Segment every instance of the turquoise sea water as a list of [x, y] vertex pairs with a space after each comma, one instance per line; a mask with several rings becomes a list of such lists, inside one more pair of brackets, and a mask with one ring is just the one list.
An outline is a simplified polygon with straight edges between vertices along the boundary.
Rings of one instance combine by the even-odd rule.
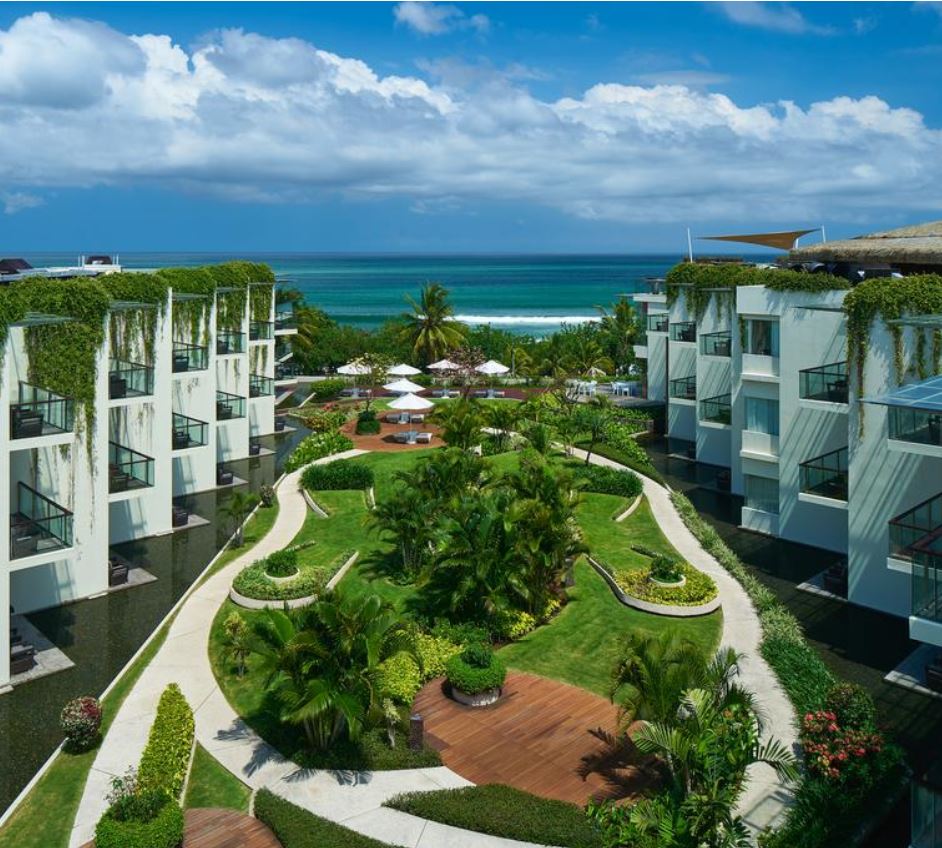
[[[596, 306], [609, 306], [618, 296], [643, 290], [646, 276], [662, 276], [680, 258], [676, 256], [634, 255], [371, 255], [271, 254], [242, 257], [266, 262], [305, 294], [306, 299], [339, 321], [369, 328], [406, 309], [405, 295], [416, 295], [424, 282], [437, 281], [448, 287], [457, 316], [470, 324], [487, 323], [510, 330], [543, 335], [557, 328], [561, 323], [583, 321], [597, 316]], [[211, 263], [236, 257], [232, 254], [152, 253], [120, 254], [121, 265], [134, 268]], [[72, 254], [24, 255], [34, 265], [74, 264], [78, 258]]]

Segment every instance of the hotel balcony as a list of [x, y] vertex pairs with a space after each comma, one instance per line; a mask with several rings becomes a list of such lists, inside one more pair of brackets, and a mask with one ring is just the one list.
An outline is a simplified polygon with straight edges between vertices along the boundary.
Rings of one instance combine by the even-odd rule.
[[942, 376], [936, 376], [922, 381], [894, 388], [884, 395], [865, 398], [863, 402], [887, 407], [888, 434], [888, 446], [891, 450], [937, 457], [942, 457]]
[[272, 396], [274, 393], [273, 379], [262, 375], [249, 374], [249, 398], [256, 398], [268, 396]]
[[670, 340], [675, 342], [690, 343], [695, 343], [697, 338], [696, 323], [691, 321], [685, 322], [676, 322], [669, 325]]
[[890, 557], [909, 563], [911, 568], [911, 601], [910, 638], [942, 647], [942, 493], [927, 500], [889, 522]]
[[193, 345], [180, 342], [173, 342], [172, 372], [177, 373], [183, 373], [204, 370], [208, 368], [208, 348], [204, 346]]
[[648, 314], [646, 328], [647, 332], [652, 333], [667, 333], [669, 329], [669, 317], [667, 312], [659, 313]]
[[942, 446], [942, 412], [937, 412], [906, 407], [891, 406], [888, 411], [888, 439], [924, 445]]
[[74, 432], [74, 403], [72, 399], [60, 396], [50, 391], [20, 381], [18, 391], [18, 401], [10, 404], [10, 436], [11, 440], [35, 438]]
[[220, 356], [244, 353], [246, 348], [245, 343], [245, 333], [219, 330], [216, 335], [216, 354]]
[[700, 405], [700, 421], [705, 422], [724, 425], [731, 425], [731, 394], [725, 394], [701, 400]]
[[216, 395], [216, 418], [217, 422], [244, 418], [246, 413], [245, 408], [246, 399], [244, 397], [217, 390]]
[[275, 382], [281, 382], [292, 381], [301, 374], [301, 368], [297, 363], [290, 361], [275, 364]]
[[720, 331], [701, 335], [701, 353], [705, 356], [724, 357], [729, 358], [731, 355], [731, 335], [730, 331]]
[[808, 460], [799, 464], [800, 480], [800, 493], [846, 502], [848, 498], [848, 449], [845, 447]]
[[291, 334], [297, 332], [297, 318], [294, 310], [286, 310], [275, 313], [274, 329], [277, 334]]
[[154, 395], [154, 368], [146, 365], [116, 359], [112, 359], [109, 368], [109, 400], [142, 397]]
[[73, 517], [71, 512], [20, 481], [17, 485], [16, 511], [10, 514], [10, 559], [22, 559], [53, 551], [71, 548], [73, 544]]
[[694, 401], [696, 400], [696, 375], [674, 379], [669, 381], [669, 398], [676, 399]]
[[843, 404], [847, 404], [849, 397], [849, 386], [847, 376], [847, 362], [839, 362], [799, 371], [799, 397], [804, 400], [809, 400]]
[[116, 494], [154, 486], [154, 459], [148, 456], [114, 442], [109, 442], [109, 494]]
[[206, 422], [177, 413], [173, 413], [172, 449], [176, 451], [208, 445], [208, 426]]
[[249, 327], [249, 338], [250, 342], [259, 341], [267, 341], [273, 338], [274, 323], [273, 322], [252, 320]]

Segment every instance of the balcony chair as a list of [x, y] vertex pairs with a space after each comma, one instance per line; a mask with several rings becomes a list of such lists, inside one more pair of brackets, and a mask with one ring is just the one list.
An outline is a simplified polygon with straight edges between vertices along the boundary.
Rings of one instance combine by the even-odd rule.
[[116, 373], [109, 374], [109, 399], [119, 399], [127, 397], [127, 380]]
[[828, 389], [827, 394], [829, 402], [840, 403], [846, 402], [848, 397], [848, 381], [844, 378], [828, 383]]
[[234, 478], [233, 471], [218, 466], [216, 478], [218, 486], [223, 486], [232, 485]]
[[249, 447], [249, 456], [259, 456], [261, 449], [261, 444], [258, 442], [250, 442]]
[[112, 587], [128, 583], [129, 569], [128, 565], [124, 563], [116, 557], [109, 557], [109, 586]]
[[283, 432], [286, 426], [284, 418], [275, 418], [274, 431], [277, 432]]
[[172, 360], [172, 371], [176, 373], [189, 371], [189, 356], [184, 353], [174, 353]]
[[122, 492], [128, 490], [131, 479], [129, 475], [121, 470], [117, 465], [109, 465], [109, 492]]
[[217, 339], [216, 347], [217, 355], [225, 355], [230, 353], [230, 345], [228, 339]]
[[182, 527], [188, 525], [189, 511], [183, 507], [173, 506], [172, 509], [172, 527]]
[[35, 658], [36, 652], [34, 647], [28, 644], [24, 644], [12, 649], [10, 653], [10, 674], [15, 675], [24, 673], [32, 669], [36, 664]]
[[823, 582], [825, 590], [832, 593], [846, 598], [848, 590], [848, 565], [844, 560], [829, 567], [824, 573], [823, 578]]
[[926, 683], [927, 687], [937, 692], [942, 692], [942, 653], [937, 653], [933, 659], [926, 665], [925, 669]]
[[173, 433], [172, 444], [173, 449], [182, 449], [188, 447], [190, 443], [190, 438], [187, 430], [183, 429], [174, 429]]
[[230, 420], [233, 416], [233, 409], [232, 405], [225, 403], [221, 401], [217, 401], [216, 408], [216, 414], [217, 420]]
[[11, 419], [11, 435], [13, 439], [26, 438], [32, 438], [41, 436], [43, 432], [44, 420], [42, 413], [26, 408], [13, 408]]

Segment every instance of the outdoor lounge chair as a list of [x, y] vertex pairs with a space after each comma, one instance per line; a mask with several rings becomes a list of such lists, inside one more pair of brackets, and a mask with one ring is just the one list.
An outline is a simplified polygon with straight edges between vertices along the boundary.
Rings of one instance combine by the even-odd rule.
[[425, 414], [411, 414], [409, 417], [409, 423], [424, 423], [425, 418]]
[[14, 407], [11, 411], [11, 438], [32, 438], [42, 435], [44, 419], [42, 414], [27, 408], [18, 408]]
[[823, 579], [824, 588], [828, 591], [842, 597], [846, 597], [848, 589], [848, 568], [847, 563], [842, 561], [831, 566], [824, 572]]
[[416, 442], [426, 444], [430, 443], [434, 435], [430, 432], [419, 432], [416, 437]]
[[928, 663], [925, 668], [926, 684], [932, 690], [938, 692], [942, 692], [942, 654], [936, 654], [933, 660]]
[[176, 429], [173, 431], [172, 446], [174, 450], [187, 448], [190, 443], [190, 439], [188, 431], [185, 429]]
[[391, 412], [386, 414], [385, 419], [387, 423], [391, 423], [398, 424], [400, 421], [400, 417], [399, 413], [395, 413]]
[[176, 373], [189, 371], [189, 357], [187, 354], [179, 353], [174, 353], [172, 360], [172, 371]]
[[403, 444], [407, 444], [409, 440], [409, 435], [407, 431], [402, 431], [394, 434], [394, 438], [397, 443]]
[[109, 558], [109, 587], [126, 584], [128, 582], [129, 568], [125, 563], [115, 557]]
[[222, 467], [218, 467], [216, 477], [218, 486], [232, 485], [234, 477], [233, 472]]
[[189, 514], [188, 510], [182, 507], [174, 506], [172, 509], [172, 527], [182, 527], [188, 525]]
[[109, 374], [109, 399], [116, 399], [125, 398], [127, 395], [127, 380], [117, 374]]
[[35, 648], [31, 645], [27, 644], [23, 644], [12, 649], [10, 653], [10, 671], [11, 675], [21, 674], [30, 670], [36, 665], [35, 658]]

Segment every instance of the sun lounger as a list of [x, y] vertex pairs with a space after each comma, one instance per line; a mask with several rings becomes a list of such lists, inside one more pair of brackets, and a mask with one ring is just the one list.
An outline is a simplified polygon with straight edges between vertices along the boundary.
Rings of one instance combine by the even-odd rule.
[[410, 423], [423, 423], [425, 418], [424, 414], [410, 414]]
[[431, 432], [421, 432], [416, 435], [416, 442], [419, 443], [427, 444], [431, 442], [433, 435]]

